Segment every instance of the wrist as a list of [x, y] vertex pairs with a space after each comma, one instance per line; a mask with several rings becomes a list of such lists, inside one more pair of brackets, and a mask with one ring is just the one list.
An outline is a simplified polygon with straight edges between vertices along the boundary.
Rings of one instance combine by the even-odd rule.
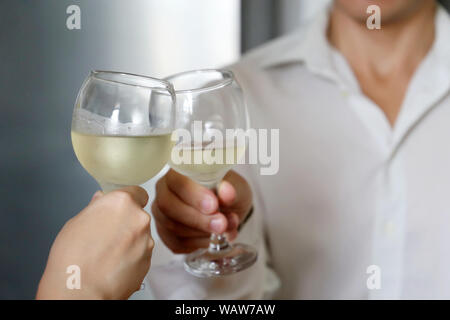
[[35, 299], [38, 300], [105, 300], [105, 297], [95, 290], [94, 290], [88, 286], [83, 286], [79, 289], [69, 289], [66, 285], [66, 277], [56, 277], [51, 275], [47, 275], [47, 272], [45, 272], [39, 284]]

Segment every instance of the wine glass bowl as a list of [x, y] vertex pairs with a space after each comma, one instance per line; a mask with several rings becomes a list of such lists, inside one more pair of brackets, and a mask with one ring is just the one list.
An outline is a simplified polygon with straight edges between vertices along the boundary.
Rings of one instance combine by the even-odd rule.
[[[169, 163], [174, 170], [190, 178], [203, 186], [215, 191], [219, 183], [229, 170], [244, 156], [246, 147], [245, 133], [249, 126], [249, 119], [242, 89], [231, 71], [209, 69], [183, 72], [166, 78], [174, 86], [177, 106], [176, 127], [180, 135], [172, 153]], [[185, 260], [185, 269], [192, 274], [199, 277], [207, 277], [229, 275], [245, 269], [252, 265], [257, 260], [257, 253], [252, 247], [242, 244], [229, 244], [224, 235], [212, 234], [209, 248], [200, 249], [187, 256]]]
[[171, 84], [166, 81], [132, 74], [106, 71], [92, 71], [81, 87], [77, 97], [73, 114], [71, 136], [75, 153], [78, 159], [87, 172], [96, 179], [102, 188], [106, 192], [129, 185], [140, 185], [155, 176], [165, 165], [168, 161], [172, 147], [171, 134], [174, 128], [176, 111], [174, 90]]

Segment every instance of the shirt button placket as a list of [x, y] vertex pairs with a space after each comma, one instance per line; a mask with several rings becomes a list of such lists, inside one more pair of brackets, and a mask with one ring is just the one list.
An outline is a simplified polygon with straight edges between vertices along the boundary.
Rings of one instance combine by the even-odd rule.
[[381, 289], [377, 290], [370, 290], [369, 297], [375, 299], [395, 299], [400, 297], [401, 289], [403, 251], [404, 223], [406, 210], [405, 191], [405, 184], [401, 157], [398, 154], [397, 157], [386, 163], [381, 174], [380, 189], [381, 190], [377, 215], [373, 248], [374, 252], [374, 264], [379, 266], [381, 270]]

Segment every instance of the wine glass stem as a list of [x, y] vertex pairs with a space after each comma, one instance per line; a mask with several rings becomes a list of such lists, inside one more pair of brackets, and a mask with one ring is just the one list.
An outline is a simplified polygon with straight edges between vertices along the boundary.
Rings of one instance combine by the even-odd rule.
[[227, 240], [225, 235], [221, 234], [217, 234], [213, 233], [210, 238], [210, 242], [208, 250], [211, 253], [217, 253], [226, 251], [231, 248]]
[[[223, 253], [229, 250], [231, 247], [224, 234], [220, 234], [212, 233], [210, 237], [210, 242], [208, 250], [210, 253], [215, 254]], [[218, 187], [220, 183], [220, 179], [219, 182], [207, 183], [201, 183], [204, 187], [208, 188], [216, 194], [217, 194]]]

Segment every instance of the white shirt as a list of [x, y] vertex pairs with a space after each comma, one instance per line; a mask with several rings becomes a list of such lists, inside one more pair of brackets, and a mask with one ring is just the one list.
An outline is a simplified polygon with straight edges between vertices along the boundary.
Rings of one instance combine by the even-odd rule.
[[[287, 299], [450, 298], [450, 16], [440, 7], [436, 17], [436, 38], [433, 47], [416, 72], [410, 84], [395, 126], [391, 127], [382, 110], [363, 94], [353, 73], [345, 59], [328, 44], [325, 33], [328, 17], [325, 12], [310, 25], [296, 33], [279, 39], [253, 51], [232, 67], [247, 96], [253, 128], [280, 129], [280, 167], [278, 175], [261, 176], [256, 165], [242, 170], [252, 186], [255, 196], [255, 212], [236, 240], [257, 246], [260, 254], [257, 264], [244, 272], [220, 279], [197, 279], [184, 272], [182, 265], [182, 256], [177, 256], [168, 264], [153, 261], [147, 282], [156, 297], [173, 299], [242, 298], [258, 298], [269, 297]], [[369, 290], [367, 284], [370, 275], [366, 270], [373, 264], [381, 269], [381, 289]]]

